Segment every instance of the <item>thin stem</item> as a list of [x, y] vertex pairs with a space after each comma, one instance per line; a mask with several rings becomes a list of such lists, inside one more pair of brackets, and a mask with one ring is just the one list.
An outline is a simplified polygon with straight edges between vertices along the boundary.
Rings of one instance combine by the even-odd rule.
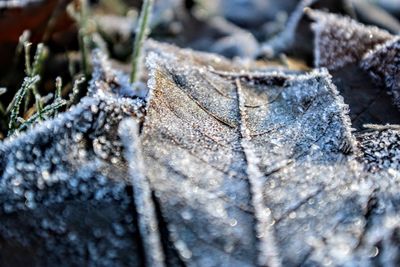
[[[61, 100], [62, 100], [62, 81], [61, 77], [57, 77], [56, 80], [56, 90], [54, 100], [53, 104], [54, 103], [55, 103]], [[56, 109], [54, 113], [56, 116], [58, 113], [58, 109]]]
[[[27, 74], [31, 77], [35, 76], [36, 75], [40, 75], [43, 68], [44, 62], [47, 57], [48, 53], [48, 51], [46, 47], [45, 47], [43, 43], [39, 43], [41, 44], [38, 44], [34, 58], [34, 61], [32, 65], [30, 74]], [[43, 108], [43, 105], [41, 100], [41, 96], [35, 84], [31, 89], [31, 91], [33, 94], [35, 98], [35, 104], [36, 110], [40, 113]], [[29, 104], [30, 100], [30, 94], [29, 91], [26, 98], [25, 104], [26, 108]]]
[[45, 61], [48, 55], [48, 51], [46, 47], [43, 43], [39, 43], [37, 46], [36, 52], [35, 54], [34, 61], [32, 67], [32, 75], [39, 75], [41, 72], [43, 68], [44, 61]]
[[30, 49], [32, 45], [33, 44], [29, 42], [25, 42], [24, 44], [25, 58], [25, 71], [27, 76], [31, 76], [32, 72], [31, 63], [30, 53]]
[[73, 85], [72, 92], [69, 96], [69, 99], [67, 105], [68, 107], [72, 105], [77, 103], [79, 99], [80, 91], [81, 91], [80, 88], [82, 87], [81, 85], [86, 83], [86, 80], [84, 76], [82, 76], [76, 79], [75, 80]]
[[134, 47], [132, 58], [132, 68], [130, 80], [132, 84], [133, 83], [138, 81], [140, 77], [140, 71], [142, 62], [142, 55], [143, 45], [145, 40], [150, 32], [149, 24], [153, 6], [154, 0], [144, 0], [142, 8], [140, 15], [137, 29], [135, 38]]
[[57, 77], [56, 80], [55, 84], [56, 86], [55, 99], [61, 99], [62, 89], [62, 79], [61, 77]]
[[20, 59], [20, 57], [23, 52], [25, 44], [26, 43], [28, 42], [31, 34], [29, 30], [25, 30], [21, 35], [19, 38], [19, 41], [17, 47], [15, 51], [15, 55], [13, 64], [13, 68], [14, 70], [17, 66]]

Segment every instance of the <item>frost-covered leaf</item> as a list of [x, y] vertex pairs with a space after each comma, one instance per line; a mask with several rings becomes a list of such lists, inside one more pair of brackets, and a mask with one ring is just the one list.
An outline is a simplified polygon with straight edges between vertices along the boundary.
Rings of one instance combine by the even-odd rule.
[[315, 36], [315, 55], [314, 53], [315, 66], [322, 67], [326, 67], [332, 70], [337, 69], [351, 63], [359, 62], [365, 54], [376, 46], [385, 42], [394, 37], [388, 32], [372, 26], [366, 26], [346, 17], [314, 10], [308, 10], [307, 12], [311, 19], [315, 21], [312, 26]]
[[[325, 71], [316, 71], [308, 75], [287, 75], [280, 73], [243, 73], [220, 71], [199, 63], [196, 55], [191, 55], [186, 51], [174, 55], [167, 50], [150, 56], [149, 66], [153, 71], [150, 83], [152, 90], [147, 115], [142, 134], [142, 142], [144, 161], [149, 163], [146, 171], [168, 230], [168, 238], [183, 261], [190, 266], [261, 266], [298, 265], [312, 250], [307, 238], [323, 238], [324, 234], [331, 231], [338, 220], [327, 222], [326, 218], [340, 217], [342, 210], [349, 205], [341, 200], [352, 196], [352, 192], [335, 190], [356, 179], [345, 162], [354, 145], [344, 104], [330, 81], [330, 77]], [[343, 196], [338, 203], [338, 195]], [[296, 218], [297, 209], [301, 211]]]
[[355, 145], [350, 132], [345, 108], [326, 72], [315, 72], [311, 75], [290, 75], [279, 73], [230, 72], [225, 64], [223, 71], [210, 67], [216, 62], [207, 62], [205, 54], [200, 64], [198, 55], [185, 51], [159, 49], [157, 55], [150, 56], [149, 65], [153, 71], [151, 83], [152, 93], [142, 134], [143, 159], [148, 162], [146, 172], [155, 195], [168, 240], [183, 261], [190, 266], [293, 266], [306, 265], [319, 266], [329, 263], [336, 266], [355, 265], [361, 261], [365, 267], [376, 263], [393, 264], [399, 254], [396, 236], [398, 224], [397, 215], [399, 211], [398, 181], [399, 173], [395, 171], [373, 175], [365, 173], [362, 166], [355, 162], [347, 155]]
[[391, 92], [393, 96], [395, 104], [400, 108], [400, 38], [396, 38], [378, 46], [373, 50], [366, 54], [360, 63], [362, 68], [368, 72], [378, 83], [386, 86]]
[[[139, 98], [135, 99], [123, 98], [112, 92], [105, 92], [106, 88], [117, 90], [126, 86], [119, 87], [99, 76], [99, 80], [92, 81], [90, 90], [91, 96], [86, 97], [76, 106], [52, 120], [41, 123], [25, 133], [18, 134], [0, 145], [0, 164], [1, 168], [0, 181], [0, 266], [49, 266], [72, 265], [83, 266], [87, 265], [106, 266], [141, 266], [143, 257], [141, 253], [140, 236], [136, 223], [137, 217], [133, 200], [131, 182], [127, 177], [128, 170], [123, 156], [122, 146], [117, 134], [119, 124], [124, 117], [135, 117], [139, 119], [143, 117], [144, 101]], [[94, 76], [105, 72], [97, 69]]]

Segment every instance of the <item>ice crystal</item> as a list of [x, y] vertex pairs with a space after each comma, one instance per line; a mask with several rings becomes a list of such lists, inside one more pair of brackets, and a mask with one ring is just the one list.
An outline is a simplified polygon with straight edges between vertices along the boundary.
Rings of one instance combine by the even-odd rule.
[[400, 171], [400, 126], [393, 125], [383, 126], [371, 125], [368, 132], [359, 135], [358, 138], [360, 146], [360, 153], [361, 151], [360, 159], [367, 164], [369, 170], [373, 172], [390, 169]]

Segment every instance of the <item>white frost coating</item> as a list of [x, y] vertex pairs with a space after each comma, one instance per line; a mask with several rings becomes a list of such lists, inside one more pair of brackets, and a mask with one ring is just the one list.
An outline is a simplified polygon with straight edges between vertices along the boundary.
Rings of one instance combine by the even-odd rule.
[[[236, 66], [218, 65], [195, 54], [167, 48], [159, 52], [152, 56], [151, 63], [154, 67], [151, 71], [155, 81], [142, 134], [145, 161], [153, 163], [145, 169], [153, 186], [169, 231], [169, 236], [182, 260], [189, 265], [208, 266], [300, 265], [308, 254], [311, 247], [307, 242], [308, 237], [322, 237], [324, 230], [330, 233], [337, 222], [347, 199], [352, 193], [344, 190], [339, 198], [334, 190], [339, 184], [344, 187], [354, 179], [353, 172], [344, 164], [350, 157], [345, 156], [353, 149], [343, 143], [354, 145], [347, 115], [347, 110], [331, 83], [327, 69], [317, 70], [309, 74], [287, 74], [276, 72], [235, 71]], [[239, 79], [243, 89], [239, 100], [235, 82]], [[323, 259], [318, 257], [316, 264], [323, 264]], [[332, 222], [327, 222], [325, 217], [333, 218]], [[238, 102], [242, 102], [240, 112]], [[245, 114], [240, 119], [239, 113]]]
[[265, 207], [263, 194], [264, 176], [258, 167], [260, 161], [256, 154], [255, 154], [246, 120], [248, 120], [245, 109], [245, 100], [240, 81], [237, 77], [235, 81], [236, 85], [239, 115], [239, 120], [241, 136], [241, 145], [245, 155], [245, 159], [247, 163], [247, 173], [251, 194], [251, 200], [255, 215], [256, 221], [256, 236], [259, 240], [259, 247], [258, 262], [259, 266], [278, 267], [282, 266], [278, 248], [276, 243], [273, 225], [275, 223], [273, 218], [272, 211], [267, 207]]
[[393, 38], [393, 36], [388, 32], [379, 28], [370, 26], [366, 26], [357, 22], [351, 18], [319, 11], [308, 9], [307, 13], [315, 22], [311, 25], [315, 35], [314, 43], [315, 47], [314, 58], [315, 56], [315, 66], [320, 67], [325, 67], [331, 70], [335, 70], [348, 64], [358, 62], [369, 50], [373, 49], [376, 45], [381, 44]]
[[[322, 67], [319, 74], [322, 79], [320, 80], [330, 91], [335, 100], [335, 102], [339, 110], [341, 110], [339, 115], [343, 123], [345, 131], [343, 132], [344, 138], [343, 137], [344, 142], [341, 145], [341, 149], [346, 153], [357, 153], [357, 142], [352, 132], [355, 130], [352, 126], [352, 123], [349, 114], [350, 110], [348, 105], [344, 102], [344, 98], [341, 95], [336, 86], [332, 81], [332, 77], [328, 70]], [[318, 74], [314, 71], [315, 74], [318, 78]]]
[[[4, 141], [0, 147], [0, 156], [2, 171], [0, 182], [0, 214], [2, 221], [0, 228], [0, 235], [6, 244], [10, 241], [32, 246], [40, 240], [40, 245], [35, 248], [39, 253], [46, 253], [51, 256], [43, 258], [34, 255], [32, 261], [42, 266], [55, 265], [61, 262], [80, 266], [90, 264], [97, 265], [122, 266], [123, 261], [132, 263], [137, 252], [131, 251], [137, 246], [132, 241], [136, 231], [132, 226], [129, 212], [132, 201], [125, 191], [127, 181], [124, 180], [124, 161], [121, 156], [122, 150], [120, 142], [114, 136], [118, 123], [122, 118], [134, 115], [134, 106], [136, 101], [125, 99], [103, 99], [87, 97], [75, 107], [52, 120], [40, 123], [32, 129]], [[88, 231], [85, 223], [76, 223], [77, 217], [86, 208], [85, 220], [95, 220]], [[89, 209], [93, 206], [108, 206], [104, 211]], [[29, 215], [29, 220], [23, 220], [23, 214]], [[125, 259], [115, 258], [115, 252]], [[99, 236], [104, 238], [100, 241], [95, 241]], [[110, 207], [119, 207], [111, 212]], [[57, 209], [57, 205], [62, 205], [63, 209]], [[109, 222], [114, 217], [116, 222]], [[124, 233], [131, 236], [125, 238]], [[100, 219], [99, 213], [104, 213]], [[90, 251], [86, 248], [90, 245]]]
[[27, 255], [32, 264], [40, 266], [71, 265], [135, 266], [138, 259], [138, 245], [134, 238], [137, 234], [136, 226], [132, 224], [134, 217], [132, 213], [132, 199], [125, 190], [130, 181], [126, 181], [126, 163], [122, 156], [122, 145], [116, 133], [120, 121], [126, 117], [142, 118], [145, 102], [139, 98], [134, 99], [122, 97], [118, 94], [120, 87], [114, 83], [109, 83], [99, 76], [97, 81], [92, 81], [90, 91], [103, 93], [94, 93], [90, 96], [81, 99], [80, 103], [53, 119], [41, 122], [24, 132], [7, 139], [0, 144], [0, 163], [1, 167], [0, 186], [0, 233], [2, 244], [0, 264], [4, 262], [2, 258], [10, 247], [9, 243], [35, 248], [36, 254]]
[[358, 136], [360, 151], [359, 159], [366, 164], [369, 171], [376, 172], [388, 169], [395, 171], [400, 172], [400, 125], [388, 125], [384, 126], [370, 125], [366, 125], [369, 129], [368, 131]]
[[162, 267], [165, 266], [163, 249], [162, 249], [155, 209], [151, 194], [151, 189], [148, 181], [144, 174], [144, 164], [141, 152], [140, 141], [138, 133], [138, 127], [137, 122], [132, 119], [125, 119], [120, 124], [118, 131], [125, 150], [125, 154], [129, 167], [129, 172], [134, 193], [134, 201], [138, 215], [139, 228], [143, 243], [144, 243], [144, 252], [146, 259], [146, 266]]
[[131, 84], [128, 76], [121, 71], [113, 69], [110, 64], [108, 60], [107, 56], [98, 49], [95, 49], [92, 54], [94, 70], [93, 69], [92, 77], [88, 91], [89, 96], [97, 95], [105, 97], [135, 97], [144, 98], [147, 94], [147, 88], [142, 88], [139, 83], [135, 84]]
[[147, 85], [149, 89], [149, 92], [146, 101], [149, 104], [153, 96], [154, 88], [156, 88], [157, 81], [155, 75], [155, 70], [158, 68], [157, 63], [157, 62], [159, 59], [158, 55], [154, 52], [151, 52], [147, 55], [145, 63], [147, 68], [147, 69], [151, 70], [148, 80]]

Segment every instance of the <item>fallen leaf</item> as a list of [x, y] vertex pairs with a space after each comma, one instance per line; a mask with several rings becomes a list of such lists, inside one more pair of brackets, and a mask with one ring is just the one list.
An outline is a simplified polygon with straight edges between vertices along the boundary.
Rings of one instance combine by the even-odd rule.
[[[144, 160], [147, 164], [146, 173], [161, 209], [162, 217], [167, 225], [170, 240], [182, 261], [189, 265], [210, 266], [279, 266], [292, 260], [294, 250], [298, 256], [294, 261], [298, 264], [308, 249], [305, 240], [306, 232], [295, 241], [274, 226], [276, 219], [285, 220], [293, 206], [302, 201], [299, 194], [302, 190], [306, 196], [324, 190], [325, 179], [309, 165], [338, 165], [354, 147], [354, 141], [350, 132], [346, 106], [342, 102], [326, 71], [317, 71], [307, 75], [286, 75], [282, 73], [260, 73], [220, 72], [215, 68], [212, 60], [203, 65], [196, 62], [196, 55], [189, 56], [189, 52], [169, 52], [167, 47], [165, 52], [149, 55], [148, 66], [153, 70], [152, 77], [149, 83], [152, 90], [146, 118], [141, 136]], [[306, 181], [296, 180], [301, 177], [310, 177], [315, 183], [306, 185]], [[308, 174], [296, 176], [295, 172], [305, 172]], [[183, 61], [183, 54], [187, 55]]]
[[346, 65], [346, 64], [359, 62], [365, 54], [379, 44], [382, 44], [394, 37], [389, 32], [375, 27], [363, 25], [350, 18], [315, 10], [308, 10], [307, 13], [314, 22], [312, 28], [315, 34], [315, 44], [314, 65], [318, 67], [325, 67], [331, 70], [337, 69]]

